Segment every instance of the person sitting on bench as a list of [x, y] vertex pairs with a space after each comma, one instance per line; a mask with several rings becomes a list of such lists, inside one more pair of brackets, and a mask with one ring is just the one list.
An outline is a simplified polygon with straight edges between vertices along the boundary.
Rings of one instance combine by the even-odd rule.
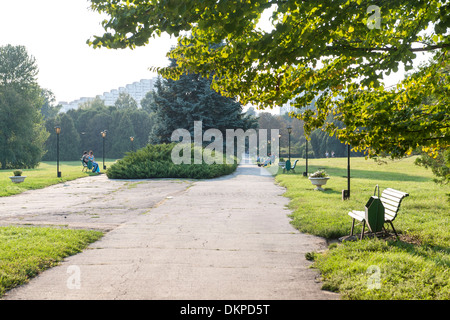
[[89, 155], [88, 159], [92, 162], [93, 166], [93, 168], [92, 172], [95, 172], [100, 173], [99, 167], [97, 162], [95, 162], [95, 158], [93, 154], [93, 151], [91, 150], [89, 151]]
[[84, 151], [81, 159], [83, 162], [84, 163], [86, 163], [86, 166], [89, 161], [89, 159], [88, 152], [86, 151]]

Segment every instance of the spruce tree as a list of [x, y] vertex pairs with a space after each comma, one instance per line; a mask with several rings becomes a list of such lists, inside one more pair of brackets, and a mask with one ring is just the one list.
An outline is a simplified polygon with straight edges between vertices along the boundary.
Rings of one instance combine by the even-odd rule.
[[[194, 73], [190, 73], [181, 76], [178, 80], [166, 79], [158, 78], [155, 84], [155, 89], [153, 95], [154, 103], [151, 107], [155, 117], [155, 123], [149, 137], [150, 143], [167, 143], [171, 142], [171, 136], [173, 131], [177, 129], [188, 129], [193, 134], [195, 121], [202, 121], [202, 126], [203, 132], [211, 128], [217, 129], [221, 131], [225, 140], [225, 129], [243, 129], [244, 131], [251, 128], [256, 128], [257, 122], [255, 118], [249, 116], [242, 112], [242, 105], [231, 98], [223, 96], [211, 89], [211, 80]], [[175, 65], [175, 60], [171, 63]]]

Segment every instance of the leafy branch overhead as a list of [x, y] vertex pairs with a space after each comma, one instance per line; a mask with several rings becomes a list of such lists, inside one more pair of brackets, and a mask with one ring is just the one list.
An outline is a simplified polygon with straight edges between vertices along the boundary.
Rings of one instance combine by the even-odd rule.
[[[317, 1], [273, 0], [224, 1], [210, 0], [127, 0], [91, 0], [93, 10], [106, 14], [109, 18], [102, 22], [106, 32], [87, 41], [94, 47], [123, 48], [147, 45], [151, 38], [166, 33], [179, 37], [181, 45], [170, 51], [169, 56], [177, 60], [177, 66], [157, 69], [162, 75], [175, 79], [189, 71], [209, 77], [213, 71], [213, 88], [224, 95], [238, 98], [242, 104], [252, 103], [262, 109], [281, 105], [289, 101], [301, 111], [293, 116], [304, 119], [306, 132], [320, 127], [360, 150], [368, 148], [369, 155], [388, 153], [394, 157], [403, 156], [419, 146], [432, 153], [450, 145], [449, 74], [448, 69], [449, 53], [450, 2], [446, 0], [414, 1], [366, 0]], [[389, 88], [384, 87], [383, 78], [403, 67], [411, 73], [398, 86]], [[429, 53], [432, 57], [431, 62], [413, 71], [413, 60], [421, 53]], [[270, 27], [262, 29], [259, 24], [262, 13], [271, 13]], [[333, 114], [344, 123], [343, 128], [337, 128], [326, 120]], [[303, 110], [316, 98], [316, 110]]]

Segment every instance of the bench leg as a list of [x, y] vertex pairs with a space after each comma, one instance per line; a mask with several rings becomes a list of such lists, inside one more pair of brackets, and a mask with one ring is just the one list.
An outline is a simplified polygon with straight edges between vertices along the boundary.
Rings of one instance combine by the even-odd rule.
[[389, 221], [390, 224], [393, 230], [395, 235], [396, 235], [397, 239], [399, 239], [399, 237], [392, 223], [392, 221]]
[[362, 231], [360, 236], [360, 240], [362, 240], [364, 235], [365, 227], [365, 220], [363, 220], [363, 226]]
[[355, 223], [355, 218], [353, 218], [352, 223], [351, 231], [350, 236], [353, 236], [354, 227]]

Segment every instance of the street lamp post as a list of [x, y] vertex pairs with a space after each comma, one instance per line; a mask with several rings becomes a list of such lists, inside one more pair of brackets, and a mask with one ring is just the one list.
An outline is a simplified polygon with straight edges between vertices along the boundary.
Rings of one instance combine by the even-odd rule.
[[59, 169], [59, 137], [61, 130], [61, 129], [58, 125], [57, 127], [56, 125], [55, 130], [57, 137], [57, 176], [58, 178], [61, 177], [61, 173]]
[[348, 198], [350, 198], [350, 153], [351, 151], [350, 144], [348, 144], [347, 153], [348, 151], [348, 160], [347, 177], [347, 181], [348, 187], [347, 185], [348, 194]]
[[130, 137], [131, 145], [131, 151], [134, 151], [134, 142], [133, 144], [134, 140], [134, 137], [132, 136]]
[[308, 175], [308, 141], [306, 138], [306, 160], [305, 173], [304, 171], [303, 176], [307, 177]]
[[347, 190], [342, 190], [342, 199], [345, 200], [346, 200], [350, 198], [350, 154], [351, 150], [350, 145], [349, 143], [347, 146], [347, 185]]
[[290, 141], [290, 137], [292, 130], [292, 128], [290, 124], [287, 128], [289, 136], [288, 135], [289, 149], [288, 148], [289, 156], [289, 163], [291, 159], [291, 154]]
[[102, 131], [101, 133], [103, 140], [103, 170], [106, 170], [105, 159], [105, 141], [107, 130]]

